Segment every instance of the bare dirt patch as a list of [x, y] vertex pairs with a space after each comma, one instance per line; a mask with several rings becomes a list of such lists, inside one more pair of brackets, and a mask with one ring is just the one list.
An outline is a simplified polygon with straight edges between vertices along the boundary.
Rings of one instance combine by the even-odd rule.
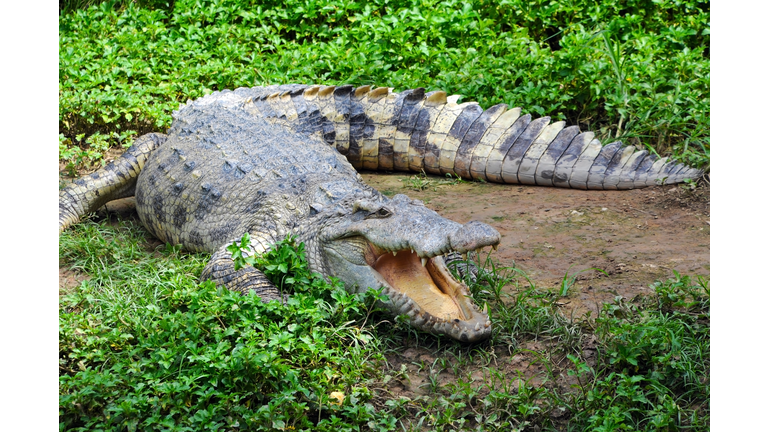
[[73, 289], [81, 285], [82, 282], [88, 279], [87, 276], [77, 271], [67, 268], [63, 268], [59, 267], [59, 295], [65, 295], [71, 293]]
[[[558, 287], [566, 273], [579, 276], [563, 303], [567, 311], [580, 315], [588, 311], [596, 312], [602, 303], [611, 301], [618, 295], [628, 298], [651, 293], [650, 283], [674, 277], [674, 271], [688, 275], [709, 275], [710, 258], [709, 187], [698, 187], [693, 191], [686, 185], [672, 185], [625, 191], [592, 191], [472, 182], [461, 182], [457, 184], [440, 184], [440, 178], [430, 177], [431, 184], [422, 191], [403, 186], [410, 184], [408, 175], [363, 172], [362, 176], [368, 184], [389, 195], [402, 193], [421, 200], [443, 216], [461, 223], [476, 220], [489, 224], [500, 232], [502, 239], [499, 249], [492, 256], [498, 266], [516, 266], [525, 271], [536, 286], [541, 288]], [[608, 274], [588, 270], [597, 267]]]

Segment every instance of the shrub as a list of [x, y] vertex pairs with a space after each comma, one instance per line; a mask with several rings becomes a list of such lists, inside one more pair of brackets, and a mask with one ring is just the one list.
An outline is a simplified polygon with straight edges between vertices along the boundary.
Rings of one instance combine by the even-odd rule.
[[171, 113], [180, 103], [220, 89], [291, 82], [391, 86], [400, 91], [418, 86], [461, 94], [465, 100], [476, 100], [484, 107], [503, 102], [540, 116], [549, 115], [595, 131], [603, 141], [618, 138], [661, 153], [671, 152], [697, 167], [709, 163], [709, 3], [694, 1], [525, 2], [517, 0], [459, 2], [430, 0], [350, 2], [292, 0], [280, 3], [237, 0], [184, 0], [153, 8], [153, 2], [105, 2], [60, 14], [60, 133], [67, 139], [61, 159], [78, 165], [75, 147], [104, 154], [87, 140], [99, 132], [113, 146], [131, 142], [114, 137], [164, 130], [170, 125]]

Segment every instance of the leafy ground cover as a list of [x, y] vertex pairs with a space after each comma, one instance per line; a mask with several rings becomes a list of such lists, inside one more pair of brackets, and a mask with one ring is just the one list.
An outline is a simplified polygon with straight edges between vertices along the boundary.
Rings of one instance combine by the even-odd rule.
[[[489, 304], [496, 330], [490, 342], [469, 347], [418, 332], [376, 310], [376, 292], [360, 298], [308, 273], [298, 245], [283, 245], [260, 263], [292, 297], [285, 306], [229, 294], [197, 280], [207, 257], [156, 243], [134, 222], [87, 221], [60, 236], [60, 267], [78, 274], [79, 286], [66, 290], [60, 301], [60, 430], [709, 430], [709, 293], [707, 280], [682, 276], [652, 285], [654, 294], [638, 299], [616, 298], [593, 316], [565, 316], [560, 307], [569, 279], [558, 289], [539, 288], [519, 268], [495, 268], [490, 260], [472, 289], [476, 302]], [[520, 1], [325, 1], [247, 2], [243, 0], [109, 1], [60, 1], [60, 159], [73, 171], [99, 167], [109, 149], [127, 146], [139, 134], [166, 129], [177, 104], [225, 88], [294, 82], [390, 86], [400, 90], [419, 86], [461, 94], [485, 107], [501, 102], [595, 130], [604, 142], [618, 138], [707, 167], [709, 160], [709, 2], [691, 1], [524, 2]], [[438, 180], [416, 176], [411, 187], [422, 189]]]
[[100, 165], [108, 147], [128, 146], [137, 134], [166, 129], [178, 104], [220, 89], [291, 82], [388, 86], [400, 91], [415, 87], [444, 90], [479, 102], [484, 108], [502, 102], [539, 116], [548, 115], [594, 131], [605, 142], [620, 139], [663, 154], [670, 153], [692, 165], [709, 166], [709, 2], [692, 0], [577, 1], [573, 2], [504, 0], [494, 1], [379, 0], [367, 1], [290, 0], [280, 2], [235, 0], [107, 1], [60, 1], [59, 38], [60, 158], [73, 169]]
[[[284, 305], [260, 302], [257, 298], [229, 293], [197, 280], [207, 257], [150, 241], [145, 230], [130, 220], [115, 225], [106, 220], [83, 222], [60, 236], [60, 265], [88, 276], [77, 287], [67, 290], [60, 301], [60, 430], [675, 430], [707, 430], [709, 421], [709, 282], [682, 277], [652, 285], [655, 295], [634, 299], [617, 298], [594, 317], [565, 317], [559, 309], [560, 290], [538, 288], [517, 268], [495, 268], [492, 260], [481, 259], [480, 279], [469, 285], [476, 302], [489, 305], [495, 329], [490, 342], [469, 346], [418, 332], [380, 312], [374, 304], [380, 294], [350, 295], [340, 287], [308, 272], [301, 247], [287, 240], [255, 263], [292, 298]], [[527, 356], [537, 372], [532, 374], [510, 366], [518, 356]], [[429, 353], [411, 361], [402, 361], [409, 348]], [[416, 393], [400, 391], [410, 386]]]

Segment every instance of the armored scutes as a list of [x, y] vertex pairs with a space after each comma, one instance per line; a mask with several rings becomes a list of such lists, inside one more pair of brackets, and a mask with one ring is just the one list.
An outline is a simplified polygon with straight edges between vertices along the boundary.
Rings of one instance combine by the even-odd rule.
[[164, 241], [213, 254], [201, 277], [233, 290], [254, 291], [265, 300], [280, 298], [278, 292], [257, 269], [247, 268], [235, 271], [227, 246], [248, 231], [256, 254], [290, 234], [305, 243], [311, 270], [341, 279], [349, 291], [381, 287], [391, 300], [385, 305], [395, 314], [408, 314], [414, 327], [466, 341], [479, 341], [491, 336], [489, 316], [471, 301], [466, 286], [453, 279], [443, 258], [499, 244], [499, 233], [489, 226], [475, 221], [462, 225], [444, 218], [402, 194], [390, 199], [363, 183], [355, 168], [422, 171], [499, 182], [595, 189], [629, 189], [663, 182], [672, 183], [699, 176], [701, 172], [617, 143], [602, 146], [591, 134], [546, 118], [534, 119], [502, 104], [484, 111], [475, 103], [456, 104], [457, 97], [418, 89], [397, 94], [387, 88], [286, 85], [218, 92], [180, 107], [167, 134], [149, 134], [139, 138], [125, 154], [99, 171], [74, 182], [60, 192], [60, 231], [110, 200], [135, 195], [138, 215], [148, 230]]

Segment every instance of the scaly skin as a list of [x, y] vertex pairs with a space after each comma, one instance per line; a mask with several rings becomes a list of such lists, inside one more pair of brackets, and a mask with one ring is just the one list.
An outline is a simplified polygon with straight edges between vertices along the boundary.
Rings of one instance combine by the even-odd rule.
[[254, 291], [265, 300], [280, 299], [280, 293], [256, 268], [235, 269], [226, 247], [247, 232], [252, 236], [252, 254], [261, 252], [290, 234], [306, 244], [310, 268], [328, 277], [338, 277], [351, 292], [380, 287], [391, 300], [385, 305], [395, 315], [406, 314], [416, 328], [469, 342], [483, 340], [492, 334], [488, 316], [471, 301], [467, 288], [450, 276], [442, 256], [462, 254], [499, 243], [499, 235], [492, 227], [475, 221], [462, 225], [446, 219], [402, 194], [389, 199], [363, 183], [355, 168], [411, 170], [504, 182], [587, 188], [631, 188], [654, 184], [660, 177], [671, 183], [700, 174], [696, 171], [614, 143], [603, 148], [591, 133], [563, 127], [562, 121], [548, 126], [549, 118], [534, 120], [500, 104], [484, 111], [474, 103], [458, 104], [442, 92], [424, 93], [423, 88], [396, 94], [387, 89], [290, 85], [215, 93], [180, 108], [167, 135], [151, 134], [139, 138], [131, 149], [109, 166], [64, 188], [60, 194], [60, 230], [110, 200], [135, 194], [138, 215], [148, 230], [163, 241], [184, 246], [187, 250], [213, 253], [201, 276], [238, 292]]

